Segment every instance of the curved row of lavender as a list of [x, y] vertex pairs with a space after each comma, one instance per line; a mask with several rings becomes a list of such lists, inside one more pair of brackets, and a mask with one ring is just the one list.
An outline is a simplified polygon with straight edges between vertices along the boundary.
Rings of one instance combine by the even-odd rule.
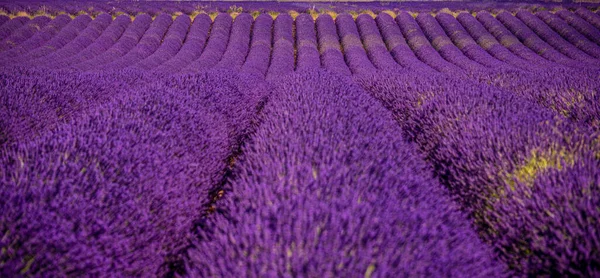
[[38, 276], [100, 275], [153, 276], [168, 273], [172, 264], [188, 244], [194, 224], [204, 213], [204, 207], [210, 203], [210, 193], [220, 186], [232, 156], [253, 125], [252, 119], [264, 101], [264, 95], [267, 91], [265, 81], [227, 71], [216, 71], [171, 77], [135, 71], [111, 71], [99, 73], [54, 72], [16, 69], [3, 73], [2, 79], [11, 85], [2, 87], [0, 127], [3, 135], [0, 142], [0, 197], [2, 248], [0, 274], [8, 277], [16, 274]]
[[356, 79], [362, 86], [394, 113], [395, 118], [407, 137], [418, 145], [428, 161], [432, 164], [441, 183], [447, 186], [465, 211], [469, 213], [484, 240], [494, 246], [498, 255], [519, 275], [552, 275], [597, 276], [600, 272], [600, 231], [597, 222], [600, 212], [596, 209], [600, 203], [600, 144], [597, 133], [591, 133], [589, 128], [569, 121], [534, 103], [508, 92], [460, 80], [454, 77], [435, 75], [425, 77], [412, 72], [381, 72]]
[[418, 276], [599, 275], [600, 264], [598, 238], [599, 174], [600, 87], [598, 51], [599, 16], [587, 10], [544, 12], [452, 14], [359, 14], [288, 15], [233, 13], [170, 16], [166, 6], [126, 12], [137, 16], [104, 14], [0, 18], [0, 211], [0, 272], [4, 276], [126, 275], [131, 276], [271, 276], [328, 274], [334, 276]]
[[504, 275], [503, 266], [494, 261], [489, 247], [482, 243], [442, 187], [433, 179], [429, 168], [419, 157], [414, 147], [402, 139], [402, 131], [393, 120], [391, 113], [357, 85], [348, 82], [346, 78], [318, 70], [309, 70], [296, 73], [277, 81], [261, 116], [261, 124], [245, 147], [234, 172], [235, 178], [227, 186], [228, 194], [216, 203], [216, 212], [198, 225], [198, 238], [189, 251], [186, 263], [188, 274], [199, 277], [224, 277], [343, 276], [385, 277], [433, 276], [496, 277]]

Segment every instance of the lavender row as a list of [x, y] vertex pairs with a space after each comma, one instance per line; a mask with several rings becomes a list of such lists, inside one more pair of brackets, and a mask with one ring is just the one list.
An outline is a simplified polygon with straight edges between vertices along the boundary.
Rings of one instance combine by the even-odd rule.
[[112, 17], [107, 14], [101, 14], [92, 21], [77, 37], [60, 49], [43, 57], [22, 63], [20, 65], [42, 66], [47, 67], [51, 67], [55, 66], [57, 61], [61, 61], [67, 58], [69, 58], [79, 53], [93, 43], [106, 29], [112, 21]]
[[460, 23], [452, 15], [445, 13], [439, 13], [436, 17], [437, 21], [438, 21], [457, 47], [468, 57], [473, 60], [489, 68], [506, 68], [508, 65], [496, 59], [479, 46]]
[[419, 60], [406, 41], [399, 27], [392, 17], [386, 13], [382, 13], [377, 16], [376, 21], [387, 47], [395, 61], [403, 67], [420, 72], [430, 73], [428, 72], [436, 71], [420, 60]]
[[417, 57], [432, 68], [440, 72], [453, 75], [459, 75], [464, 74], [464, 70], [457, 66], [443, 59], [437, 51], [433, 48], [414, 18], [409, 14], [405, 12], [401, 12], [396, 16], [396, 21], [400, 28], [410, 47]]
[[4, 81], [0, 96], [0, 130], [2, 130], [0, 141], [0, 145], [5, 144], [30, 140], [41, 136], [58, 125], [72, 120], [85, 110], [97, 104], [107, 101], [115, 91], [119, 91], [127, 87], [127, 83], [119, 79], [117, 75], [81, 75], [76, 73], [50, 72], [41, 69], [23, 68], [10, 68], [3, 70], [0, 79]]
[[252, 74], [263, 77], [266, 75], [271, 60], [272, 42], [272, 32], [273, 20], [271, 16], [266, 14], [260, 14], [255, 20], [252, 32], [252, 41], [248, 55], [241, 69], [242, 72]]
[[597, 14], [595, 14], [587, 9], [583, 8], [579, 8], [575, 10], [575, 13], [579, 16], [584, 19], [591, 24], [596, 28], [600, 30], [600, 16]]
[[[567, 65], [575, 67], [580, 67], [578, 64], [561, 55], [554, 50], [547, 47], [542, 49], [542, 48], [537, 47], [529, 41], [525, 40], [522, 43], [505, 25], [508, 21], [501, 22], [494, 16], [487, 12], [478, 12], [476, 18], [500, 43], [504, 47], [525, 60], [532, 65], [540, 67], [551, 67], [557, 65], [552, 62], [562, 62]], [[526, 28], [523, 24], [521, 24], [512, 17], [513, 27]], [[524, 44], [527, 44], [532, 47], [530, 48]], [[521, 34], [519, 38], [524, 38]], [[520, 29], [525, 31], [528, 29]], [[557, 53], [553, 55], [552, 53]]]
[[539, 36], [556, 49], [562, 53], [575, 60], [582, 62], [589, 63], [596, 66], [600, 65], [600, 61], [594, 61], [593, 57], [588, 55], [573, 45], [568, 42], [555, 32], [539, 18], [527, 11], [520, 11], [515, 15], [521, 20]]
[[356, 24], [360, 33], [360, 35], [366, 51], [370, 60], [377, 69], [392, 69], [400, 66], [394, 59], [388, 50], [386, 45], [382, 38], [382, 36], [374, 19], [370, 16], [366, 14], [361, 14], [356, 19]]
[[20, 44], [34, 35], [38, 31], [46, 25], [51, 19], [48, 17], [42, 16], [38, 16], [28, 22], [16, 30], [0, 42], [0, 51], [5, 51], [14, 47]]
[[506, 262], [517, 275], [573, 275], [594, 276], [598, 274], [600, 233], [595, 222], [600, 213], [596, 208], [600, 203], [598, 143], [585, 127], [564, 120], [553, 113], [515, 95], [486, 86], [475, 85], [453, 78], [438, 76], [425, 77], [409, 72], [381, 72], [376, 75], [363, 77], [357, 81], [390, 110], [408, 138], [416, 143], [434, 169], [441, 182], [446, 185], [469, 214], [484, 240], [494, 247], [499, 258]]
[[463, 276], [476, 277], [503, 276], [504, 267], [492, 259], [490, 249], [479, 240], [463, 216], [432, 176], [429, 169], [416, 153], [414, 147], [403, 141], [401, 131], [387, 111], [359, 87], [348, 82], [347, 78], [319, 70], [311, 70], [293, 74], [278, 80], [261, 117], [261, 124], [243, 150], [244, 155], [237, 164], [233, 179], [227, 186], [225, 195], [216, 205], [215, 212], [199, 224], [198, 235], [187, 255], [187, 276], [243, 276], [362, 276], [369, 277], [392, 276]]
[[180, 49], [184, 42], [191, 23], [190, 17], [186, 15], [181, 15], [174, 20], [169, 28], [156, 51], [133, 66], [145, 70], [151, 70], [172, 58]]
[[32, 50], [39, 48], [47, 42], [57, 34], [63, 28], [72, 21], [70, 17], [66, 15], [62, 15], [55, 18], [45, 26], [41, 30], [24, 42], [16, 47], [4, 52], [0, 53], [0, 61], [5, 63], [18, 56], [23, 55]]
[[579, 61], [574, 60], [553, 48], [553, 47], [543, 40], [524, 23], [513, 15], [507, 12], [502, 12], [495, 17], [503, 24], [520, 40], [528, 47], [530, 48], [541, 56], [549, 60], [565, 65], [576, 68], [588, 67], [593, 65]]
[[12, 19], [7, 23], [0, 26], [0, 40], [3, 40], [7, 38], [14, 32], [19, 28], [23, 26], [29, 22], [31, 18], [25, 17], [17, 17], [13, 19]]
[[198, 59], [189, 64], [183, 71], [186, 72], [197, 72], [203, 69], [209, 68], [214, 66], [221, 60], [229, 41], [232, 22], [232, 17], [228, 14], [219, 14], [215, 19], [212, 25], [209, 38], [203, 52]]
[[505, 63], [524, 70], [530, 70], [539, 69], [540, 66], [536, 65], [512, 52], [498, 41], [479, 21], [470, 14], [464, 12], [459, 14], [456, 18], [469, 34], [477, 43], [482, 48], [495, 58]]
[[215, 67], [220, 68], [227, 68], [237, 70], [239, 70], [243, 64], [248, 54], [250, 46], [250, 40], [253, 23], [253, 17], [249, 14], [243, 13], [236, 16], [231, 29], [230, 41], [228, 43], [222, 59], [217, 64]]
[[296, 47], [297, 51], [296, 68], [298, 70], [313, 69], [321, 67], [320, 56], [318, 48], [317, 34], [314, 20], [312, 18], [309, 14], [300, 14], [295, 18], [296, 34]]
[[81, 63], [99, 56], [114, 45], [121, 37], [131, 24], [131, 18], [125, 15], [121, 15], [113, 19], [111, 23], [93, 43], [89, 45], [84, 49], [70, 57], [65, 57], [59, 61], [55, 61], [49, 66], [53, 68], [62, 68]]
[[547, 11], [537, 12], [536, 15], [561, 36], [567, 40], [573, 45], [578, 48], [582, 51], [591, 56], [595, 58], [600, 58], [600, 47], [593, 42], [589, 41], [586, 37], [570, 26], [558, 16]]
[[179, 50], [176, 55], [155, 69], [153, 71], [164, 72], [177, 72], [182, 68], [186, 67], [190, 63], [200, 57], [205, 45], [211, 26], [211, 20], [209, 16], [205, 14], [199, 14], [194, 19], [181, 48]]
[[[419, 25], [423, 32], [427, 37], [430, 43], [445, 60], [469, 72], [474, 71], [481, 71], [486, 70], [485, 66], [473, 60], [469, 59], [469, 57], [465, 56], [459, 47], [464, 48], [464, 44], [462, 41], [457, 47], [453, 42], [446, 34], [443, 28], [439, 24], [434, 17], [428, 14], [422, 13], [416, 17], [416, 21]], [[471, 44], [475, 42], [467, 41]]]
[[47, 55], [60, 49], [78, 36], [88, 25], [93, 20], [87, 15], [82, 15], [75, 18], [61, 29], [55, 36], [39, 47], [32, 50], [25, 54], [10, 60], [9, 64], [15, 64], [24, 63]]
[[75, 65], [70, 66], [73, 68], [86, 71], [98, 68], [98, 66], [104, 65], [119, 59], [134, 49], [149, 27], [152, 22], [152, 18], [146, 14], [135, 16], [135, 19], [113, 45], [105, 51], [98, 55], [92, 58]]
[[336, 24], [344, 55], [347, 64], [353, 74], [365, 74], [376, 71], [376, 69], [369, 59], [366, 53], [359, 33], [355, 23], [351, 15], [345, 13], [343, 14], [339, 14], [336, 18]]
[[161, 14], [154, 19], [151, 24], [137, 44], [126, 54], [110, 63], [104, 64], [99, 68], [102, 69], [118, 70], [135, 64], [141, 61], [155, 52], [161, 44], [166, 33], [173, 21], [171, 17], [172, 16]]
[[345, 62], [343, 53], [342, 52], [338, 34], [334, 20], [327, 14], [319, 16], [316, 20], [316, 24], [318, 44], [321, 57], [321, 66], [333, 72], [344, 75], [351, 75], [352, 73]]
[[287, 15], [278, 15], [274, 22], [273, 29], [273, 49], [269, 69], [267, 75], [267, 79], [274, 79], [293, 72], [294, 70], [295, 57], [294, 48], [294, 41], [292, 31], [293, 31], [294, 21], [292, 17], [286, 14]]
[[[244, 132], [248, 129], [266, 91], [260, 81], [222, 71], [190, 76], [162, 79], [158, 76], [129, 72], [101, 73], [119, 75], [129, 80], [143, 79], [144, 81], [122, 89], [115, 88], [109, 101], [97, 105], [67, 122], [59, 125], [38, 139], [5, 147], [0, 151], [2, 186], [0, 190], [2, 215], [0, 229], [5, 236], [0, 240], [3, 250], [0, 259], [3, 263], [2, 275], [60, 276], [71, 275], [161, 276], [170, 271], [169, 267], [186, 247], [194, 221], [200, 217], [209, 200], [209, 192], [221, 182], [229, 159]], [[101, 80], [103, 75], [88, 75]]]
[[579, 16], [566, 10], [561, 10], [555, 13], [580, 33], [584, 35], [590, 40], [595, 43], [600, 45], [600, 30], [596, 28], [585, 20]]

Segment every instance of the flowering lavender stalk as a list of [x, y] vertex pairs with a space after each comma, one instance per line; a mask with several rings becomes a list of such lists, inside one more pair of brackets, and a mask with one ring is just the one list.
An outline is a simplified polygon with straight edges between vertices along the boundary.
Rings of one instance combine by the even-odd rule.
[[113, 20], [112, 22], [94, 42], [81, 51], [71, 57], [66, 57], [60, 61], [56, 61], [52, 64], [48, 66], [55, 68], [61, 68], [80, 63], [94, 58], [102, 54], [117, 42], [131, 23], [131, 18], [126, 15], [120, 15]]
[[427, 37], [431, 44], [444, 59], [463, 69], [468, 72], [481, 71], [487, 70], [485, 66], [477, 62], [472, 60], [461, 51], [446, 34], [434, 17], [426, 13], [421, 13], [416, 17], [416, 21]]
[[459, 67], [443, 59], [437, 51], [433, 48], [412, 16], [402, 10], [397, 16], [395, 20], [399, 26], [410, 47], [417, 57], [431, 67], [439, 71], [447, 74], [460, 75], [464, 74], [464, 71]]
[[47, 55], [56, 51], [60, 49], [67, 44], [77, 37], [88, 25], [92, 20], [88, 15], [80, 15], [74, 19], [57, 33], [55, 37], [54, 37], [48, 41], [43, 45], [23, 55], [11, 60], [9, 63], [14, 64], [25, 63], [31, 60], [39, 58]]
[[344, 56], [341, 50], [341, 46], [339, 40], [339, 38], [333, 18], [327, 14], [321, 14], [316, 20], [317, 36], [321, 58], [321, 63], [322, 67], [333, 72], [344, 75], [351, 75], [352, 73], [344, 60]]
[[361, 38], [370, 60], [378, 69], [389, 69], [400, 68], [401, 66], [396, 63], [394, 59], [388, 51], [386, 44], [385, 44], [374, 20], [369, 14], [362, 14], [357, 17], [356, 22]]
[[272, 45], [272, 31], [273, 20], [271, 16], [266, 14], [260, 14], [255, 20], [252, 32], [252, 40], [249, 53], [241, 69], [241, 72], [257, 75], [264, 78], [270, 64]]
[[439, 13], [435, 16], [438, 21], [457, 47], [469, 58], [477, 62], [490, 68], [498, 69], [499, 68], [510, 68], [509, 65], [496, 59], [479, 46], [475, 41], [456, 19], [454, 16], [446, 13]]
[[535, 65], [524, 59], [516, 55], [499, 43], [494, 36], [488, 32], [482, 24], [470, 14], [462, 11], [456, 18], [469, 34], [477, 43], [481, 47], [494, 57], [499, 60], [518, 68], [528, 70], [535, 70], [539, 69], [539, 65]]
[[397, 24], [391, 16], [385, 13], [379, 13], [376, 18], [376, 22], [389, 51], [396, 62], [402, 66], [402, 67], [425, 73], [434, 72], [435, 70], [417, 58], [414, 53], [408, 45], [400, 29]]
[[209, 16], [205, 14], [200, 14], [195, 17], [189, 30], [187, 33], [186, 38], [181, 48], [174, 57], [155, 69], [154, 71], [163, 72], [177, 72], [182, 68], [186, 67], [191, 61], [195, 61], [201, 54], [204, 48], [212, 22]]
[[56, 17], [38, 32], [37, 32], [30, 38], [16, 47], [4, 52], [0, 53], [0, 61], [4, 64], [18, 56], [23, 55], [32, 50], [38, 48], [44, 44], [52, 38], [65, 26], [72, 21], [70, 17], [66, 15], [60, 15]]
[[170, 27], [158, 49], [151, 55], [133, 66], [144, 70], [149, 70], [153, 69], [172, 58], [180, 49], [185, 39], [191, 23], [191, 18], [187, 15], [180, 15], [175, 19]]
[[267, 79], [271, 80], [293, 72], [294, 68], [295, 58], [293, 33], [292, 35], [294, 20], [289, 14], [279, 14], [274, 22], [273, 33], [273, 51], [271, 61], [267, 75]]
[[99, 67], [101, 69], [121, 69], [132, 65], [148, 57], [158, 49], [164, 37], [173, 21], [171, 15], [161, 14], [155, 18], [150, 26], [139, 41], [134, 48], [127, 52], [128, 53], [110, 63], [105, 64]]
[[20, 65], [49, 67], [51, 68], [55, 66], [57, 61], [60, 61], [72, 57], [93, 43], [106, 29], [112, 21], [112, 17], [107, 14], [101, 14], [94, 19], [77, 37], [68, 43], [62, 48], [54, 52], [40, 58], [22, 64]]
[[321, 66], [319, 51], [317, 48], [318, 45], [316, 33], [315, 23], [312, 17], [308, 14], [302, 13], [297, 16], [295, 20], [296, 32], [297, 63], [296, 68], [298, 70], [313, 69], [320, 68]]
[[569, 43], [555, 32], [540, 19], [534, 15], [527, 11], [520, 11], [515, 15], [530, 28], [540, 37], [546, 41], [550, 45], [565, 55], [575, 60], [596, 66], [600, 65], [600, 61], [594, 61], [593, 57], [586, 54]]
[[249, 14], [243, 13], [238, 15], [237, 15], [232, 25], [230, 38], [225, 51], [223, 57], [215, 67], [218, 68], [224, 68], [236, 70], [239, 70], [243, 64], [249, 51], [250, 39], [253, 22], [253, 17]]
[[555, 13], [560, 16], [566, 22], [580, 33], [586, 36], [588, 39], [597, 44], [600, 44], [600, 31], [588, 22], [577, 15], [567, 10], [561, 10]]
[[[497, 19], [488, 12], [484, 11], [479, 11], [476, 16], [476, 19], [483, 24], [488, 31], [505, 47], [513, 53], [526, 60], [533, 65], [541, 67], [553, 67], [561, 65], [553, 62], [555, 60], [545, 60], [550, 57], [544, 51], [539, 55], [531, 49], [519, 41], [520, 40]], [[565, 60], [567, 64], [577, 64], [566, 58]]]
[[19, 16], [12, 19], [5, 24], [3, 24], [0, 28], [0, 40], [4, 40], [7, 38], [14, 32], [21, 27], [27, 24], [30, 20], [30, 18], [26, 17]]
[[199, 72], [200, 70], [212, 67], [220, 61], [226, 49], [230, 35], [232, 23], [232, 19], [230, 15], [225, 13], [221, 13], [215, 18], [210, 32], [210, 36], [204, 50], [197, 60], [194, 61], [182, 70], [188, 72]]
[[[543, 11], [536, 13], [537, 16], [564, 38], [582, 51], [591, 56], [596, 58], [600, 58], [600, 47], [594, 43], [588, 40], [586, 37], [570, 26], [558, 16], [554, 14], [547, 11]], [[555, 35], [551, 36], [555, 38]]]
[[117, 42], [112, 45], [109, 49], [93, 58], [72, 66], [75, 69], [86, 71], [96, 69], [100, 65], [106, 64], [116, 60], [125, 55], [136, 46], [152, 22], [152, 18], [147, 14], [141, 14], [136, 16], [134, 21], [127, 28]]
[[353, 74], [362, 74], [374, 72], [376, 69], [369, 59], [366, 53], [355, 23], [351, 15], [343, 13], [336, 16], [336, 24], [346, 62]]
[[501, 12], [495, 17], [505, 26], [524, 44], [539, 55], [551, 61], [571, 67], [576, 68], [584, 68], [592, 66], [591, 64], [584, 63], [571, 59], [555, 49], [543, 40], [526, 25], [520, 20], [507, 12]]
[[246, 147], [235, 172], [236, 178], [227, 185], [225, 196], [217, 202], [215, 212], [199, 224], [198, 236], [188, 253], [187, 274], [191, 276], [237, 277], [242, 276], [319, 276], [344, 277], [362, 275], [369, 277], [392, 276], [456, 276], [479, 277], [502, 276], [504, 268], [492, 259], [491, 250], [478, 239], [463, 216], [432, 176], [429, 169], [416, 153], [414, 147], [402, 139], [401, 131], [387, 111], [357, 86], [347, 82], [347, 78], [320, 70], [309, 70], [290, 75], [275, 83], [275, 89], [263, 111], [262, 122]]
[[485, 86], [474, 85], [452, 78], [440, 76], [423, 77], [411, 72], [398, 73], [381, 72], [376, 75], [366, 77], [358, 81], [390, 109], [407, 136], [418, 145], [433, 166], [437, 175], [470, 214], [484, 239], [492, 244], [500, 257], [519, 275], [572, 275], [595, 276], [599, 271], [600, 234], [596, 222], [600, 214], [595, 208], [600, 204], [600, 163], [597, 158], [599, 143], [584, 127], [563, 120], [552, 113], [512, 94]]
[[37, 16], [20, 27], [3, 40], [0, 43], [0, 52], [2, 52], [17, 46], [31, 37], [48, 23], [51, 19], [45, 16]]

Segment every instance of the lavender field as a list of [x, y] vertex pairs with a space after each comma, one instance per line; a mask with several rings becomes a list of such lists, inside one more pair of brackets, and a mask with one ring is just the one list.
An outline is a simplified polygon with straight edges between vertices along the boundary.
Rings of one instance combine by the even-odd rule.
[[127, 2], [23, 1], [0, 1], [0, 277], [505, 277], [600, 277], [600, 5], [591, 3], [475, 2], [349, 3], [255, 2], [222, 3], [183, 1], [159, 2]]

